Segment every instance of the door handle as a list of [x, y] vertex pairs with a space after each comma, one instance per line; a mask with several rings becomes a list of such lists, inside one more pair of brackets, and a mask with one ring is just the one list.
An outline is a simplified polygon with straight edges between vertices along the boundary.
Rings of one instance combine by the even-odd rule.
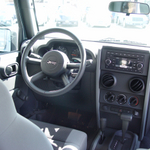
[[18, 73], [18, 69], [19, 67], [18, 63], [12, 63], [14, 64], [7, 65], [4, 69], [4, 75], [5, 77], [9, 77], [14, 75]]

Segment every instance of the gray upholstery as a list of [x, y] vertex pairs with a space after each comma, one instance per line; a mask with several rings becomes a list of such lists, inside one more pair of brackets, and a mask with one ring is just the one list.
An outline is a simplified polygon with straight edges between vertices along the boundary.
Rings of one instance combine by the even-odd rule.
[[38, 126], [39, 126], [49, 139], [51, 139], [51, 143], [54, 149], [58, 149], [60, 147], [64, 149], [66, 147], [72, 147], [70, 146], [74, 147], [72, 149], [74, 148], [74, 150], [78, 149], [79, 150], [86, 150], [87, 142], [87, 135], [83, 132], [77, 130], [64, 127], [56, 125], [46, 123], [33, 120], [30, 120], [34, 123]]
[[49, 141], [40, 129], [35, 125], [31, 122], [26, 119], [17, 113], [12, 99], [7, 89], [4, 85], [0, 79], [0, 150], [51, 150], [53, 149]]
[[[56, 128], [60, 128], [61, 133], [57, 131], [55, 135], [53, 137], [59, 141], [55, 142], [60, 146], [58, 148], [66, 145], [71, 145], [72, 149], [76, 150], [76, 148], [80, 150], [86, 150], [87, 138], [86, 134], [79, 131], [62, 127], [58, 126], [54, 127], [54, 125], [49, 124], [36, 121], [33, 121], [34, 123], [28, 120], [17, 113], [12, 99], [7, 89], [4, 85], [0, 79], [0, 150], [53, 150], [54, 143], [52, 143], [52, 139], [48, 138], [50, 137], [46, 135], [42, 132], [44, 131], [50, 130], [50, 131], [52, 135], [54, 134], [51, 130], [51, 129]], [[45, 130], [41, 131], [40, 127], [45, 128], [43, 129]], [[65, 147], [62, 149], [67, 150], [67, 146], [65, 149]], [[34, 125], [37, 124], [38, 126]]]

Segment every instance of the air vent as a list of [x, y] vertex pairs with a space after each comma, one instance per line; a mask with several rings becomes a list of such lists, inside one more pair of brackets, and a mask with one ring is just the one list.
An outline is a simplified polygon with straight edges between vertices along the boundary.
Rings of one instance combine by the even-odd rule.
[[109, 88], [115, 85], [116, 83], [116, 79], [113, 75], [107, 74], [106, 74], [102, 76], [101, 81], [102, 85], [105, 87]]
[[133, 78], [135, 79], [131, 79], [129, 83], [129, 87], [132, 92], [139, 92], [143, 90], [144, 90], [144, 84], [143, 80], [138, 78]]

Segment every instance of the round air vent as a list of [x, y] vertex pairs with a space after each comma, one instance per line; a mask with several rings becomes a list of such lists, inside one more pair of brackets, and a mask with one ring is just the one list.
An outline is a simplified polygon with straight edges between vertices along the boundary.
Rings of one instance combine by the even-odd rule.
[[115, 85], [116, 83], [116, 79], [113, 75], [109, 74], [104, 74], [101, 79], [101, 82], [103, 86], [109, 88]]
[[125, 95], [123, 94], [121, 94], [117, 96], [117, 101], [119, 105], [122, 105], [126, 103], [127, 101], [127, 99]]
[[111, 92], [107, 92], [104, 97], [104, 98], [107, 102], [111, 103], [115, 101], [115, 94]]
[[128, 101], [130, 106], [135, 107], [139, 104], [139, 101], [137, 97], [133, 96], [131, 97], [130, 97]]
[[142, 79], [136, 78], [132, 78], [134, 79], [131, 79], [129, 83], [129, 87], [132, 92], [139, 92], [143, 90], [144, 90], [144, 83]]

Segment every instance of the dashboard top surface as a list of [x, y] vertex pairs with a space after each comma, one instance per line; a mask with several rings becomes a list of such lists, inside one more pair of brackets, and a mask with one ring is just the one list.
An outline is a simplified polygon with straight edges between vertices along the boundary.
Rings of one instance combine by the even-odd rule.
[[[132, 45], [120, 44], [105, 43], [94, 41], [88, 41], [82, 40], [81, 42], [84, 48], [92, 52], [95, 57], [98, 53], [98, 50], [101, 50], [103, 46], [104, 47], [112, 47], [114, 51], [116, 47], [118, 50], [129, 51], [127, 50], [132, 51], [136, 51], [134, 50], [141, 51], [150, 51], [150, 48], [149, 47]], [[68, 46], [70, 45], [75, 48], [76, 47], [78, 46], [73, 42], [75, 41], [68, 39], [49, 38], [45, 39], [38, 40], [35, 44], [34, 49], [34, 52], [37, 52], [40, 47], [44, 47], [50, 45], [54, 43], [59, 43], [61, 45], [68, 45]]]

